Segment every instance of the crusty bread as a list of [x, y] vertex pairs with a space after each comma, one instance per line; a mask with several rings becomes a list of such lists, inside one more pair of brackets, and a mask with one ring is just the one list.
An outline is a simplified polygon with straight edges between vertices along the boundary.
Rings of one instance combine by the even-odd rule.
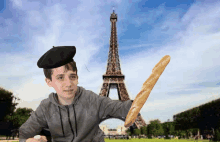
[[168, 55], [166, 55], [156, 64], [152, 71], [152, 73], [148, 79], [144, 82], [141, 90], [137, 95], [133, 102], [131, 107], [128, 113], [125, 121], [124, 126], [127, 127], [131, 126], [135, 121], [137, 117], [138, 114], [145, 103], [147, 99], [148, 98], [150, 93], [160, 76], [163, 72], [167, 65], [170, 61], [170, 56]]

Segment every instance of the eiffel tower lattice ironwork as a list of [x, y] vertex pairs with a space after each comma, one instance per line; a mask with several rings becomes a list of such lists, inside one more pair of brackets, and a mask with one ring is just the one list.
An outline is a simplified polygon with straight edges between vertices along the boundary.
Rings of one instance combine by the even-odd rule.
[[[125, 85], [124, 80], [125, 76], [121, 73], [118, 50], [117, 38], [116, 25], [117, 18], [117, 14], [114, 13], [114, 9], [113, 12], [110, 17], [111, 25], [111, 31], [110, 44], [108, 57], [107, 70], [105, 74], [103, 75], [103, 79], [104, 81], [99, 95], [102, 96], [109, 97], [109, 94], [110, 88], [116, 88], [118, 92], [119, 100], [124, 101], [130, 100], [130, 98]], [[140, 129], [140, 127], [145, 126], [147, 126], [144, 120], [140, 114], [137, 118], [133, 125], [134, 127]]]

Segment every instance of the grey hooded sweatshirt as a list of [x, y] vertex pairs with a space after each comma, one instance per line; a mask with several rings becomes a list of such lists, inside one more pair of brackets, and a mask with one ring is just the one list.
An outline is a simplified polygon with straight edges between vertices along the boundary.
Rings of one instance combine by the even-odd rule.
[[99, 128], [99, 124], [103, 121], [110, 118], [117, 118], [125, 121], [126, 117], [131, 106], [133, 101], [129, 100], [123, 102], [119, 100], [112, 100], [108, 97], [100, 96], [91, 91], [90, 91], [78, 86], [77, 89], [76, 95], [71, 105], [66, 105], [66, 106], [58, 104], [58, 98], [56, 93], [51, 93], [47, 99], [42, 100], [40, 104], [37, 108], [35, 112], [33, 112], [26, 122], [19, 128], [19, 142], [25, 142], [28, 138], [32, 138], [36, 135], [39, 135], [42, 129], [49, 129], [53, 142], [104, 142], [103, 131]]

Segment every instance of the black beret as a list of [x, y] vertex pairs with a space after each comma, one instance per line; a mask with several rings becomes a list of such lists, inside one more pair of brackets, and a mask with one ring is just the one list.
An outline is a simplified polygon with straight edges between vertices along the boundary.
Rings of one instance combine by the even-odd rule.
[[50, 69], [59, 67], [64, 65], [70, 62], [74, 61], [73, 58], [75, 56], [76, 50], [75, 46], [55, 46], [57, 47], [52, 46], [54, 47], [49, 50], [38, 60], [37, 64], [39, 68]]

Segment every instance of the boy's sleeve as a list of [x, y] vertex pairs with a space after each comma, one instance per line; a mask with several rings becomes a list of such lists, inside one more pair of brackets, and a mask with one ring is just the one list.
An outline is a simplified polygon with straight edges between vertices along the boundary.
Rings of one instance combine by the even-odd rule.
[[35, 112], [33, 112], [26, 122], [22, 124], [22, 125], [19, 129], [19, 142], [25, 142], [28, 138], [32, 138], [36, 135], [40, 134], [40, 133], [42, 129], [47, 127], [47, 123], [46, 120], [42, 107], [42, 101], [41, 103], [38, 107]]
[[108, 97], [100, 96], [94, 93], [96, 95], [93, 95], [92, 102], [96, 103], [99, 110], [99, 116], [100, 120], [102, 120], [108, 118], [118, 118], [125, 121], [127, 115], [133, 102], [133, 100], [128, 100], [123, 102], [119, 100], [112, 100]]

